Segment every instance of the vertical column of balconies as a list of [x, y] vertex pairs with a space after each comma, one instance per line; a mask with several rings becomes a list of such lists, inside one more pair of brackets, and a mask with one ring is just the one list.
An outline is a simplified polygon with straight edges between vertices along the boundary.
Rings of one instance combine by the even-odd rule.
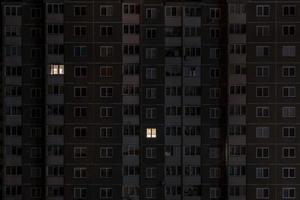
[[45, 128], [46, 132], [45, 137], [45, 180], [46, 188], [45, 199], [53, 200], [54, 199], [64, 199], [63, 193], [64, 187], [64, 137], [63, 133], [64, 119], [64, 94], [63, 90], [64, 86], [64, 76], [65, 72], [64, 55], [64, 3], [55, 1], [47, 0], [44, 5], [45, 7], [45, 67], [44, 71], [45, 81]]
[[228, 122], [227, 145], [227, 163], [228, 183], [228, 199], [232, 200], [237, 199], [245, 199], [246, 181], [246, 137], [245, 133], [246, 121], [246, 86], [247, 82], [246, 75], [246, 16], [245, 10], [246, 2], [237, 3], [233, 1], [228, 1], [228, 79]]
[[[2, 79], [3, 81], [3, 89], [5, 93], [3, 97], [3, 146], [4, 146], [3, 165], [3, 199], [21, 199], [22, 197], [21, 193], [22, 189], [22, 178], [21, 173], [15, 173], [13, 177], [8, 173], [6, 173], [6, 169], [13, 168], [18, 169], [22, 168], [22, 127], [22, 93], [21, 95], [22, 87], [22, 80], [21, 76], [5, 76], [11, 68], [21, 68], [22, 64], [21, 48], [22, 44], [22, 40], [20, 35], [22, 23], [21, 11], [22, 7], [19, 2], [12, 3], [6, 2], [2, 2], [1, 6], [2, 14], [2, 27], [3, 33], [8, 32], [10, 28], [15, 28], [18, 33], [15, 37], [8, 37], [11, 35], [5, 34], [2, 36], [3, 41], [2, 45], [3, 75]], [[11, 134], [13, 129], [15, 134]], [[15, 194], [12, 190], [16, 190]]]
[[[165, 160], [164, 168], [165, 178], [165, 199], [182, 199], [183, 193], [182, 195], [183, 187], [182, 173], [183, 156], [182, 125], [183, 121], [182, 114], [182, 86], [182, 75], [183, 43], [182, 45], [183, 25], [182, 15], [183, 8], [181, 3], [170, 2], [166, 2], [163, 8], [164, 24], [164, 54], [165, 58], [164, 60], [165, 64], [164, 68], [165, 76], [165, 109], [164, 113], [165, 117]], [[176, 191], [175, 193], [169, 192], [173, 190]]]
[[200, 32], [202, 20], [201, 19], [201, 11], [202, 3], [192, 2], [184, 2], [181, 6], [181, 49], [182, 53], [180, 71], [181, 69], [181, 103], [182, 107], [181, 120], [182, 133], [181, 137], [182, 153], [182, 161], [181, 165], [182, 169], [182, 183], [183, 199], [197, 200], [201, 195], [201, 187], [202, 183], [201, 176], [201, 171], [202, 159], [201, 150], [202, 146], [200, 130], [202, 125], [201, 121], [203, 116], [201, 103], [201, 67], [202, 57], [201, 59], [202, 36]]
[[142, 94], [140, 82], [141, 63], [140, 62], [141, 48], [140, 43], [141, 21], [141, 1], [123, 1], [121, 5], [122, 7], [122, 17], [121, 30], [123, 34], [122, 37], [122, 46], [123, 50], [122, 65], [123, 72], [122, 81], [122, 85], [123, 125], [122, 147], [123, 151], [122, 162], [123, 178], [122, 182], [123, 193], [122, 197], [125, 199], [140, 199], [141, 197], [140, 189], [141, 171], [141, 166], [140, 164], [142, 147], [140, 145], [140, 119], [141, 111], [140, 102], [141, 100], [139, 95]]
[[201, 121], [202, 125], [201, 130], [201, 154], [203, 155], [201, 159], [202, 193], [202, 199], [216, 199], [224, 197], [227, 193], [224, 189], [226, 182], [224, 174], [225, 162], [225, 149], [224, 142], [226, 131], [226, 93], [227, 82], [226, 81], [227, 58], [226, 43], [226, 33], [224, 30], [226, 27], [226, 5], [224, 2], [216, 1], [204, 1], [201, 11], [202, 13], [201, 33], [202, 40], [201, 47], [201, 81], [202, 85], [201, 90], [201, 112], [202, 116]]

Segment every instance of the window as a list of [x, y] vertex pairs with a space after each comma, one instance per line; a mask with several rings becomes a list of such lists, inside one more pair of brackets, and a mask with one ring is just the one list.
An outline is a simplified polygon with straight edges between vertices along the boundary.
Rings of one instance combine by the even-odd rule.
[[36, 19], [36, 18], [40, 18], [41, 16], [41, 9], [39, 8], [32, 8], [31, 11], [31, 18]]
[[100, 147], [100, 158], [112, 158], [113, 156], [113, 148], [111, 147]]
[[31, 167], [30, 170], [30, 177], [33, 178], [40, 178], [41, 176], [41, 170], [42, 172], [41, 167]]
[[8, 25], [10, 26], [5, 26], [5, 36], [8, 37], [15, 37], [20, 36], [20, 32], [21, 32], [20, 26], [16, 26]]
[[86, 199], [87, 197], [87, 188], [78, 187], [74, 187], [76, 188], [73, 188], [73, 194], [74, 200], [79, 200]]
[[156, 148], [152, 147], [146, 147], [145, 152], [146, 150], [146, 158], [151, 159], [157, 158], [156, 157], [156, 152], [157, 154]]
[[261, 37], [270, 36], [270, 26], [268, 25], [260, 25], [256, 26], [256, 35], [257, 37]]
[[112, 117], [113, 108], [111, 107], [100, 107], [100, 116], [101, 118]]
[[232, 157], [238, 156], [242, 156], [246, 154], [246, 147], [243, 145], [230, 145], [229, 148], [229, 155]]
[[292, 138], [296, 137], [296, 127], [282, 127], [282, 137], [288, 138]]
[[230, 24], [229, 26], [229, 30], [230, 34], [245, 34], [246, 32], [246, 24]]
[[64, 94], [64, 87], [61, 85], [48, 85], [48, 95], [53, 96], [59, 96]]
[[5, 170], [5, 174], [8, 176], [18, 176], [22, 175], [22, 167], [20, 166], [6, 166]]
[[210, 48], [209, 57], [211, 59], [219, 59], [221, 56], [221, 49], [219, 48]]
[[124, 24], [123, 27], [123, 33], [126, 34], [137, 34], [137, 36], [140, 32], [140, 26], [136, 24]]
[[[41, 108], [31, 108], [31, 118], [40, 118], [42, 113], [42, 112]], [[49, 105], [48, 107], [48, 113], [49, 111]]]
[[156, 88], [146, 88], [146, 99], [155, 99], [156, 97], [157, 92]]
[[48, 15], [49, 14], [63, 14], [64, 12], [64, 5], [60, 3], [48, 3], [47, 8]]
[[230, 47], [230, 53], [233, 54], [246, 54], [246, 45], [244, 44], [232, 44]]
[[285, 118], [295, 118], [296, 116], [296, 107], [282, 107], [282, 117]]
[[100, 16], [106, 16], [104, 17], [112, 16], [113, 14], [113, 6], [111, 5], [101, 5], [100, 8]]
[[149, 199], [152, 199], [156, 198], [156, 188], [146, 188], [145, 195], [145, 197]]
[[200, 116], [201, 112], [201, 110], [200, 106], [185, 106], [184, 109], [184, 115], [187, 116], [192, 116], [190, 117], [195, 116]]
[[210, 187], [209, 190], [209, 195], [210, 199], [219, 199], [221, 196], [221, 189], [218, 187]]
[[246, 12], [245, 5], [246, 4], [242, 4], [238, 3], [234, 4], [231, 3], [229, 7], [229, 13], [232, 15], [242, 14]]
[[146, 59], [152, 59], [157, 58], [158, 51], [157, 48], [146, 48], [146, 56], [145, 54]]
[[64, 25], [62, 24], [49, 24], [48, 27], [48, 34], [63, 34], [64, 32]]
[[73, 150], [73, 157], [76, 158], [86, 158], [87, 156], [87, 148], [85, 147], [74, 147]]
[[36, 79], [41, 78], [41, 69], [37, 68], [32, 68], [31, 71], [31, 77], [32, 79]]
[[230, 86], [230, 95], [242, 95], [246, 94], [246, 86], [242, 85], [232, 85], [234, 86]]
[[270, 16], [270, 6], [268, 5], [257, 5], [256, 8], [256, 16], [259, 17], [266, 17]]
[[157, 136], [157, 132], [156, 128], [147, 128], [146, 131], [146, 138], [156, 138]]
[[295, 57], [296, 55], [296, 47], [294, 46], [283, 46], [282, 49], [282, 56], [287, 57]]
[[294, 147], [283, 147], [282, 150], [282, 158], [296, 158], [296, 148]]
[[282, 171], [282, 178], [296, 178], [296, 168], [292, 167], [283, 167], [281, 171]]
[[256, 158], [269, 158], [269, 148], [267, 147], [257, 147], [256, 150]]
[[112, 176], [113, 171], [112, 168], [103, 167], [105, 168], [103, 168], [102, 166], [99, 171], [100, 171], [100, 178], [111, 178]]
[[146, 119], [156, 119], [157, 115], [157, 109], [152, 107], [150, 108], [146, 108]]
[[21, 47], [19, 46], [6, 46], [5, 49], [5, 56], [10, 57], [16, 56], [20, 56], [21, 52]]
[[76, 25], [75, 27], [74, 25], [74, 34], [73, 32], [74, 36], [85, 36], [87, 33], [87, 26], [80, 26]]
[[269, 117], [270, 115], [270, 108], [268, 107], [256, 107], [256, 117]]
[[209, 118], [212, 119], [219, 119], [221, 115], [221, 111], [220, 108], [209, 108]]
[[209, 93], [209, 97], [212, 99], [216, 99], [220, 98], [221, 93], [221, 89], [219, 88], [210, 88]]
[[74, 66], [74, 77], [78, 78], [82, 78], [87, 76], [87, 66]]
[[282, 25], [282, 35], [285, 36], [295, 36], [296, 32], [296, 26], [294, 25]]
[[[210, 28], [210, 38], [213, 39], [219, 39], [221, 37], [221, 33], [219, 32], [221, 32], [220, 28]], [[193, 36], [199, 36], [201, 34], [200, 31], [201, 30], [200, 27], [192, 27], [190, 28], [194, 28], [198, 31], [196, 32], [195, 30], [193, 31], [192, 30], [189, 32], [194, 32], [198, 33], [199, 34]]]
[[64, 53], [64, 46], [60, 44], [48, 44], [48, 55], [56, 56], [63, 55]]
[[269, 66], [256, 66], [256, 77], [262, 78], [265, 77], [269, 77]]
[[269, 87], [256, 87], [256, 97], [269, 97]]
[[111, 66], [100, 66], [100, 77], [103, 78], [111, 78], [113, 75], [113, 67]]
[[229, 176], [245, 176], [246, 174], [246, 167], [241, 165], [235, 165], [233, 166], [229, 166]]
[[270, 189], [268, 188], [256, 188], [256, 199], [260, 199], [258, 200], [265, 199], [269, 199], [270, 197]]
[[100, 127], [100, 133], [99, 131], [100, 135], [99, 133], [100, 138], [112, 138], [113, 136], [113, 128], [111, 127]]
[[74, 56], [76, 57], [79, 56], [77, 57], [82, 57], [87, 56], [87, 46], [74, 46]]
[[282, 188], [282, 198], [285, 199], [296, 199], [296, 188]]
[[187, 47], [184, 49], [185, 55], [183, 56], [194, 57], [201, 56], [200, 52], [201, 52], [199, 47]]
[[229, 105], [229, 115], [234, 116], [238, 116], [245, 115], [246, 113], [246, 106], [242, 104], [232, 104], [234, 105]]
[[74, 6], [74, 16], [83, 16], [87, 15], [87, 7], [83, 5], [81, 6]]
[[5, 16], [20, 16], [22, 15], [22, 11], [21, 6], [17, 6], [9, 5], [11, 6], [7, 6], [3, 7], [5, 8]]
[[87, 128], [85, 127], [74, 127], [73, 131], [74, 133], [74, 137], [78, 138], [85, 137], [86, 137], [87, 133]]
[[21, 136], [22, 134], [22, 127], [20, 126], [6, 126], [5, 128], [5, 132], [6, 136]]
[[100, 97], [103, 97], [101, 98], [106, 97], [112, 97], [113, 95], [113, 87], [100, 87]]
[[157, 73], [157, 72], [156, 68], [151, 67], [147, 67], [146, 70], [146, 76], [145, 74], [146, 78], [147, 79], [156, 79]]
[[296, 14], [296, 6], [294, 5], [283, 5], [282, 8], [282, 15], [285, 16], [295, 16]]
[[103, 57], [112, 57], [113, 55], [113, 46], [100, 46], [100, 56]]
[[294, 66], [283, 66], [282, 69], [282, 76], [285, 77], [295, 77], [296, 75], [296, 67]]
[[213, 19], [220, 19], [221, 15], [221, 9], [219, 8], [210, 8], [210, 12], [209, 10], [210, 14], [210, 18]]
[[270, 127], [256, 127], [256, 138], [269, 138], [270, 136]]
[[268, 46], [256, 46], [256, 55], [257, 57], [270, 56], [270, 47]]
[[74, 107], [73, 114], [74, 112], [74, 117], [86, 117], [87, 115], [87, 107], [76, 107], [78, 106]]
[[156, 178], [157, 170], [157, 168], [153, 167], [147, 167], [146, 170], [146, 178], [151, 179], [152, 178]]
[[73, 178], [86, 178], [87, 176], [87, 168], [83, 167], [75, 167], [73, 170]]
[[220, 148], [216, 147], [209, 147], [209, 154], [208, 152], [209, 156], [210, 159], [215, 159], [220, 157], [220, 151], [221, 153]]
[[114, 35], [113, 34], [113, 30], [112, 26], [100, 26], [100, 34], [102, 37], [106, 37]]
[[213, 178], [214, 179], [222, 177], [221, 176], [221, 169], [218, 167], [212, 167], [210, 168], [209, 169], [209, 178]]
[[136, 45], [133, 44], [129, 45], [124, 45], [123, 48], [123, 54], [126, 55], [138, 55], [140, 53], [139, 46], [140, 45]]
[[282, 97], [296, 97], [296, 87], [292, 86], [287, 86], [289, 87], [282, 87]]
[[74, 87], [74, 97], [86, 97], [87, 95], [87, 88], [85, 87]]
[[30, 157], [33, 158], [41, 158], [42, 152], [41, 153], [41, 148], [39, 147], [33, 147], [31, 148], [30, 149]]
[[267, 167], [258, 167], [260, 168], [256, 168], [256, 178], [269, 178], [269, 168]]
[[166, 6], [165, 9], [165, 13], [166, 17], [172, 17], [181, 16], [181, 7], [170, 6]]
[[127, 4], [123, 4], [123, 14], [139, 14], [140, 12], [140, 5], [136, 4], [131, 4], [125, 3]]
[[146, 28], [146, 39], [155, 39], [157, 36], [157, 29], [155, 28]]
[[201, 150], [200, 146], [194, 145], [187, 145], [189, 146], [185, 146], [184, 149], [184, 155], [187, 156], [200, 156]]
[[22, 186], [20, 185], [6, 185], [5, 188], [5, 195], [9, 197], [10, 195], [13, 199], [15, 197], [13, 196], [18, 196], [22, 194]]
[[201, 16], [201, 8], [199, 7], [185, 7], [185, 16], [192, 17], [197, 17]]
[[155, 8], [146, 8], [146, 14], [145, 18], [148, 19], [153, 19], [157, 18], [157, 9]]
[[112, 188], [100, 188], [100, 199], [111, 198], [113, 197], [113, 193]]

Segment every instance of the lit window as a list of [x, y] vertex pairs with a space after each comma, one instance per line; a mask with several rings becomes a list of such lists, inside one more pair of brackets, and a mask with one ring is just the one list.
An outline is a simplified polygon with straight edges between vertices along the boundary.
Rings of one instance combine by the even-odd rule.
[[53, 65], [50, 65], [50, 74], [53, 75], [63, 75], [64, 73], [64, 65], [55, 64], [51, 64]]
[[157, 137], [157, 133], [156, 128], [147, 128], [146, 133], [146, 137], [149, 138], [156, 138]]

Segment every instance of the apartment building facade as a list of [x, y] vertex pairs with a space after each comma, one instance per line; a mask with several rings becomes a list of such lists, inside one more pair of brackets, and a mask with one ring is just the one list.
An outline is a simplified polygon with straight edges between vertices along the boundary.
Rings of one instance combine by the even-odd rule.
[[296, 177], [298, 144], [297, 129], [297, 63], [297, 22], [300, 18], [298, 1], [260, 1], [174, 0], [170, 1], [152, 0], [89, 0], [85, 1], [71, 0], [29, 0], [17, 1], [3, 0], [1, 4], [1, 70], [2, 136], [0, 140], [2, 147], [1, 167], [2, 199], [47, 199], [51, 200], [116, 199], [165, 199], [169, 200], [224, 199], [238, 200], [249, 199], [297, 199], [299, 183]]

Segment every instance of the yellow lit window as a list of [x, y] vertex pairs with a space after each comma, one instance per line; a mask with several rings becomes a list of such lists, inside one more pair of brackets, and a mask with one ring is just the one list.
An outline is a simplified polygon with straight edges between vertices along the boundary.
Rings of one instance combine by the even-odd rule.
[[149, 138], [156, 138], [157, 137], [157, 133], [156, 128], [147, 128], [146, 131], [146, 137]]
[[50, 65], [50, 74], [53, 75], [63, 75], [64, 73], [64, 65], [58, 64], [54, 64]]

